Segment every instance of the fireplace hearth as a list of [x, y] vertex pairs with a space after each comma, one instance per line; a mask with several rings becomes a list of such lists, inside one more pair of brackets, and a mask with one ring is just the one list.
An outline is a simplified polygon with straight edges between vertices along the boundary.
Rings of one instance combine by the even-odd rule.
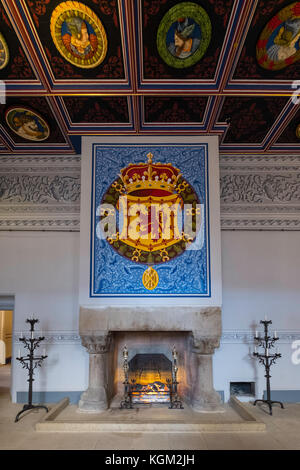
[[172, 362], [163, 354], [136, 354], [129, 362], [129, 380], [131, 387], [132, 404], [137, 403], [143, 404], [152, 403], [170, 403], [170, 382], [172, 378]]

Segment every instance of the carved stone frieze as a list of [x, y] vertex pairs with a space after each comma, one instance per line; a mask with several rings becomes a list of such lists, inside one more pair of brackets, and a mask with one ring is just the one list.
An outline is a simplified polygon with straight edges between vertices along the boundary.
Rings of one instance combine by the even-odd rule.
[[221, 209], [221, 226], [223, 230], [300, 230], [300, 156], [269, 156], [223, 156], [220, 161], [220, 187]]
[[80, 175], [72, 176], [55, 174], [50, 176], [46, 174], [32, 175], [22, 174], [16, 175], [4, 174], [0, 174], [0, 203], [14, 203], [48, 204], [52, 202], [72, 203], [80, 201]]
[[59, 230], [78, 231], [80, 215], [80, 157], [68, 156], [20, 156], [14, 157], [0, 156], [0, 230]]
[[275, 175], [268, 172], [262, 173], [262, 171], [256, 170], [256, 173], [249, 174], [241, 171], [234, 174], [226, 173], [221, 175], [221, 200], [222, 204], [256, 204], [260, 205], [273, 203], [278, 204], [282, 204], [299, 203], [300, 189], [300, 173], [282, 173]]

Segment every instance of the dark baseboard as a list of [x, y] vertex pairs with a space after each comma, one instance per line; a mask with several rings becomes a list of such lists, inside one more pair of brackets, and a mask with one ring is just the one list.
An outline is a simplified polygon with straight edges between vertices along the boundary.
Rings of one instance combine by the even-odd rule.
[[[64, 398], [68, 397], [70, 401], [70, 404], [77, 404], [83, 391], [46, 391], [44, 392], [33, 392], [33, 396], [32, 401], [33, 404], [50, 403], [56, 403]], [[28, 392], [24, 392], [20, 391], [22, 392], [17, 392], [17, 403], [27, 403], [28, 397]]]
[[[300, 403], [300, 390], [273, 390], [275, 391], [271, 391], [271, 399], [275, 401], [279, 401], [287, 403]], [[267, 399], [267, 392], [265, 391], [264, 390], [263, 399]]]

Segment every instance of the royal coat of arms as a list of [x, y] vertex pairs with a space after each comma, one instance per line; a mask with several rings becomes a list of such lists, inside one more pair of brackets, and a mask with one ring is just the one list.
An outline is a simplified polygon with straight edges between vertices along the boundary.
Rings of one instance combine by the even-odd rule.
[[[206, 190], [202, 187], [202, 197], [198, 195], [196, 190], [176, 165], [167, 161], [155, 161], [154, 152], [147, 152], [144, 161], [132, 162], [120, 168], [118, 177], [113, 180], [99, 199], [99, 193], [96, 198], [99, 203], [96, 208], [95, 229], [96, 237], [95, 248], [97, 253], [96, 258], [96, 275], [99, 279], [97, 291], [102, 290], [107, 283], [107, 279], [100, 280], [103, 270], [110, 265], [115, 269], [115, 262], [119, 263], [120, 267], [119, 276], [122, 271], [132, 277], [132, 273], [140, 273], [136, 287], [140, 292], [139, 284], [146, 292], [161, 293], [164, 289], [166, 271], [161, 270], [161, 266], [168, 266], [167, 271], [176, 271], [174, 261], [186, 255], [186, 275], [190, 269], [191, 253], [194, 248], [198, 253], [193, 255], [196, 261], [199, 257], [199, 251], [202, 265], [199, 273], [204, 275], [207, 268], [207, 250], [205, 236], [205, 205], [202, 200]], [[205, 178], [203, 170], [201, 177], [197, 174], [197, 185], [200, 179], [205, 183]], [[95, 172], [103, 179], [104, 173], [98, 167]], [[103, 261], [103, 256], [117, 261]], [[123, 259], [125, 263], [114, 256], [112, 252]], [[118, 284], [116, 275], [113, 284]]]

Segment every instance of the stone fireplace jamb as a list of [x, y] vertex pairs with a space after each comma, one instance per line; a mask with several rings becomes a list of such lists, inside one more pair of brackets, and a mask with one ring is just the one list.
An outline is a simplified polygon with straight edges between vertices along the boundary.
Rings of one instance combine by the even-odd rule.
[[195, 411], [220, 411], [221, 401], [220, 395], [215, 391], [213, 383], [213, 372], [212, 361], [214, 352], [220, 345], [220, 337], [203, 336], [200, 331], [194, 331], [191, 333], [192, 343], [192, 350], [195, 356], [196, 369], [195, 382], [193, 385], [193, 391], [192, 406]]
[[108, 407], [107, 392], [107, 378], [106, 374], [107, 368], [107, 353], [109, 352], [112, 336], [110, 332], [106, 331], [101, 332], [97, 331], [94, 335], [82, 335], [81, 338], [82, 344], [87, 350], [89, 354], [89, 384], [88, 389], [82, 393], [78, 405], [79, 412], [100, 412], [106, 410]]

